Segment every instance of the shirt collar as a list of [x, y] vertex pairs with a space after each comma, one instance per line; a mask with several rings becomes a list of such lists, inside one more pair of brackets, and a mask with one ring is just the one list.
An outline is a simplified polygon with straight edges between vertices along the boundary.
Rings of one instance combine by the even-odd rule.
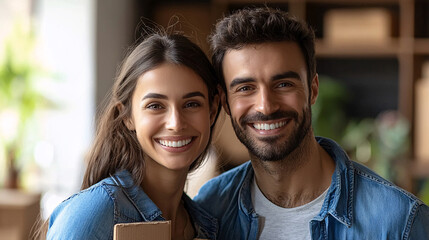
[[244, 177], [239, 192], [239, 204], [240, 210], [250, 217], [257, 217], [257, 215], [255, 211], [252, 203], [251, 194], [251, 186], [254, 175], [254, 171], [250, 160], [249, 162], [243, 163], [247, 165], [248, 166], [243, 166], [246, 168]]
[[194, 224], [194, 228], [196, 231], [198, 237], [202, 237], [212, 239], [217, 239], [216, 234], [218, 231], [218, 224], [217, 219], [213, 217], [206, 212], [200, 207], [184, 193], [182, 199], [189, 214]]
[[127, 170], [122, 170], [114, 174], [111, 179], [115, 182], [115, 184], [122, 188], [123, 192], [133, 205], [134, 208], [139, 212], [142, 217], [144, 221], [148, 221], [163, 220], [161, 216], [162, 212], [161, 211], [143, 190], [141, 187], [135, 184], [131, 175]]
[[[320, 145], [324, 148], [336, 163], [335, 171], [332, 177], [331, 184], [321, 210], [319, 214], [313, 220], [321, 221], [329, 214], [337, 220], [348, 227], [351, 227], [352, 223], [353, 209], [352, 205], [353, 201], [354, 172], [354, 168], [351, 162], [348, 158], [346, 154], [339, 145], [332, 140], [320, 137], [316, 137], [316, 139]], [[257, 216], [251, 201], [251, 185], [254, 175], [254, 171], [249, 160], [246, 164], [248, 165], [242, 183], [239, 193], [239, 203], [240, 208], [246, 215], [254, 217]]]
[[[112, 180], [115, 184], [122, 188], [123, 192], [130, 201], [135, 209], [140, 213], [144, 221], [151, 221], [166, 220], [161, 216], [162, 212], [143, 190], [141, 187], [135, 184], [131, 175], [128, 171], [122, 170], [112, 176]], [[198, 237], [208, 237], [211, 239], [216, 239], [216, 235], [218, 228], [217, 220], [207, 213], [194, 202], [183, 192], [182, 199], [189, 214], [194, 224]]]
[[348, 158], [347, 155], [339, 145], [332, 140], [326, 138], [316, 137], [318, 142], [327, 152], [335, 162], [336, 166], [329, 189], [320, 213], [315, 219], [320, 221], [326, 217], [328, 213], [337, 220], [348, 227], [351, 227], [353, 214], [353, 200], [354, 172], [354, 168], [351, 162]]

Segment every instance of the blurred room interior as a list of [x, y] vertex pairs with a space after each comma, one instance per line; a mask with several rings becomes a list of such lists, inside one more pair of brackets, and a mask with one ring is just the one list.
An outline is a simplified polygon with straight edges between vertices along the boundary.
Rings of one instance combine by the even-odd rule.
[[[164, 26], [172, 25], [174, 30], [183, 31], [202, 47], [210, 55], [207, 37], [217, 19], [227, 13], [246, 6], [271, 6], [283, 9], [307, 21], [316, 31], [316, 53], [321, 92], [317, 104], [313, 108], [313, 125], [316, 135], [329, 137], [337, 141], [345, 148], [352, 159], [365, 164], [383, 176], [429, 203], [429, 39], [429, 0], [200, 0], [72, 0], [0, 0], [0, 239], [26, 239], [38, 213], [45, 219], [60, 202], [79, 190], [85, 167], [85, 156], [93, 137], [97, 112], [102, 105], [113, 82], [117, 68], [129, 47], [144, 35], [144, 27], [155, 23]], [[227, 116], [222, 114], [217, 127], [212, 154], [203, 167], [190, 175], [186, 190], [190, 196], [194, 196], [202, 184], [212, 177], [249, 159], [247, 153], [236, 138]]]

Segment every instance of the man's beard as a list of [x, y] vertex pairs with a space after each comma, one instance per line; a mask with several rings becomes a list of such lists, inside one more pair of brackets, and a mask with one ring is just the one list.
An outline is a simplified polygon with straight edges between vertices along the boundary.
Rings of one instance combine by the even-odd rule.
[[[260, 112], [246, 116], [240, 121], [240, 125], [231, 117], [232, 126], [238, 138], [246, 147], [251, 155], [252, 155], [263, 161], [278, 161], [286, 158], [291, 153], [298, 148], [298, 147], [304, 139], [311, 129], [311, 106], [305, 109], [304, 108], [300, 119], [296, 111], [279, 111], [269, 115], [264, 115]], [[245, 130], [249, 128], [248, 123], [253, 122], [273, 120], [283, 118], [287, 118], [291, 121], [295, 122], [295, 126], [287, 139], [280, 142], [278, 141], [284, 136], [284, 132], [279, 136], [263, 137], [256, 139], [252, 138], [250, 134], [246, 134]]]

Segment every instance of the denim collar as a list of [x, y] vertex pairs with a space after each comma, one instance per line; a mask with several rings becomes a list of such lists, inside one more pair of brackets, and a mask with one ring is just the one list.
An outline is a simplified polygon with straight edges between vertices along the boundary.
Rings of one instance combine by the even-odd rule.
[[[335, 171], [332, 177], [332, 180], [320, 212], [313, 220], [322, 221], [329, 214], [337, 220], [348, 227], [351, 227], [352, 223], [353, 210], [352, 206], [353, 200], [354, 172], [354, 168], [343, 149], [333, 141], [329, 139], [320, 137], [316, 137], [317, 142], [322, 146], [336, 163]], [[246, 171], [239, 194], [239, 202], [240, 210], [244, 212], [249, 217], [256, 218], [257, 216], [252, 203], [251, 196], [251, 185], [254, 175], [254, 171], [250, 161], [245, 163]]]
[[148, 221], [163, 220], [161, 216], [162, 212], [161, 211], [143, 190], [139, 185], [135, 184], [131, 175], [127, 170], [121, 170], [113, 175], [111, 178], [113, 182], [123, 190], [123, 192], [129, 199], [133, 206], [140, 214], [144, 221]]
[[[166, 220], [161, 216], [162, 212], [143, 190], [140, 186], [135, 184], [131, 175], [127, 170], [121, 170], [110, 177], [114, 184], [122, 188], [123, 192], [130, 201], [135, 209], [139, 212], [144, 221], [153, 221]], [[218, 224], [217, 220], [206, 212], [200, 207], [185, 193], [182, 194], [182, 199], [196, 230], [197, 236], [209, 237], [211, 239], [216, 239], [216, 235], [218, 228]]]
[[217, 239], [216, 235], [219, 227], [217, 219], [210, 215], [184, 193], [182, 199], [189, 214], [194, 224], [194, 228], [197, 234], [197, 237], [204, 236], [204, 238]]
[[315, 220], [321, 221], [329, 214], [338, 221], [350, 228], [352, 224], [353, 208], [353, 197], [354, 193], [353, 189], [354, 183], [354, 168], [347, 155], [339, 145], [333, 141], [327, 138], [317, 137], [316, 139], [319, 143], [331, 157], [335, 162], [336, 166], [328, 192], [323, 204], [321, 211], [314, 219]]

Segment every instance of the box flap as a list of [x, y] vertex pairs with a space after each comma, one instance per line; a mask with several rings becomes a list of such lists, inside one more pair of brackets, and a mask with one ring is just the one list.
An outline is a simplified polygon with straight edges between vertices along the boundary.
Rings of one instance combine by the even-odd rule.
[[114, 225], [114, 240], [171, 240], [171, 221], [157, 221], [155, 222], [149, 222], [127, 223], [122, 223]]

